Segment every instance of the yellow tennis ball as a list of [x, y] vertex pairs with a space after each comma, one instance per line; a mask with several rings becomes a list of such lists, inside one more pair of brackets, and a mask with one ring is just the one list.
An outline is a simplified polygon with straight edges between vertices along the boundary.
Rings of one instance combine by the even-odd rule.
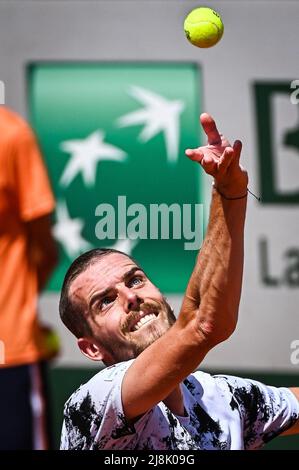
[[60, 339], [57, 333], [53, 330], [50, 330], [50, 328], [46, 334], [45, 341], [45, 342], [47, 350], [50, 356], [51, 355], [57, 355], [60, 349]]
[[212, 9], [207, 7], [199, 7], [190, 12], [185, 19], [184, 24], [184, 29], [187, 39], [194, 45], [201, 48], [207, 48], [213, 46], [219, 42], [223, 34], [224, 28], [220, 15]]

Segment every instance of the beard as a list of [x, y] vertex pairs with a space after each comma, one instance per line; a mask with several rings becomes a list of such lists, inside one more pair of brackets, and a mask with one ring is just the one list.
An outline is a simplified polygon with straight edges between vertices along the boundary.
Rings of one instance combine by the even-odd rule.
[[[139, 309], [131, 312], [127, 315], [126, 319], [120, 327], [121, 332], [125, 339], [117, 344], [101, 340], [102, 345], [103, 345], [113, 359], [113, 363], [117, 363], [135, 358], [154, 342], [166, 333], [171, 326], [175, 323], [176, 319], [172, 309], [164, 297], [162, 301], [150, 300], [140, 305]], [[131, 325], [136, 322], [140, 315], [140, 311], [154, 314], [156, 318], [146, 324], [136, 331], [131, 331]]]
[[[132, 317], [128, 316], [127, 320], [123, 326], [122, 331], [127, 337], [131, 344], [134, 354], [134, 358], [136, 357], [155, 341], [158, 339], [175, 323], [176, 319], [172, 309], [164, 297], [162, 301], [150, 301], [140, 305], [140, 308], [138, 312], [134, 311], [132, 313]], [[132, 321], [139, 315], [140, 310], [145, 312], [154, 313], [156, 318], [141, 328], [139, 336], [136, 332], [131, 332], [128, 327]]]

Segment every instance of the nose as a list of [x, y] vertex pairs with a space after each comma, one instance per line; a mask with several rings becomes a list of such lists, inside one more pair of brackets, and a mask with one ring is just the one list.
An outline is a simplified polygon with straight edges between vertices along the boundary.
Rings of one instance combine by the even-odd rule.
[[142, 300], [136, 293], [126, 286], [122, 286], [118, 288], [119, 292], [119, 299], [122, 303], [126, 313], [128, 313], [133, 310], [139, 310], [140, 305], [142, 302]]

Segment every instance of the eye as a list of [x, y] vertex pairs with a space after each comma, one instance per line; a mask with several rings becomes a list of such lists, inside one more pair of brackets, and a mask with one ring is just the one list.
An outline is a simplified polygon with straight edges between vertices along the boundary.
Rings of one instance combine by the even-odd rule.
[[127, 287], [135, 287], [141, 284], [142, 284], [143, 280], [141, 276], [135, 276], [133, 277], [129, 280], [127, 285], [129, 286]]
[[109, 305], [109, 304], [113, 302], [114, 298], [110, 296], [107, 296], [105, 297], [101, 300], [99, 304], [101, 309], [103, 309]]

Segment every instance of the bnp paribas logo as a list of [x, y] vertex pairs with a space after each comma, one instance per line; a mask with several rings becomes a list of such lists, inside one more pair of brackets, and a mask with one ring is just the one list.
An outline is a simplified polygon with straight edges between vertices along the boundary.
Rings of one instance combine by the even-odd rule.
[[161, 64], [147, 63], [44, 63], [32, 65], [29, 70], [30, 108], [31, 119], [45, 157], [57, 201], [54, 234], [61, 247], [61, 260], [50, 286], [53, 290], [59, 290], [63, 276], [72, 259], [88, 249], [99, 246], [115, 248], [126, 252], [136, 258], [165, 292], [183, 292], [194, 263], [196, 253], [201, 244], [203, 229], [203, 211], [201, 193], [201, 170], [184, 156], [184, 148], [200, 145], [198, 117], [201, 111], [199, 90], [201, 83], [200, 71], [196, 65], [184, 63]]
[[257, 139], [259, 158], [259, 165], [261, 202], [267, 204], [299, 204], [299, 198], [299, 96], [299, 80], [289, 80], [282, 82], [255, 82], [254, 89], [256, 109]]

